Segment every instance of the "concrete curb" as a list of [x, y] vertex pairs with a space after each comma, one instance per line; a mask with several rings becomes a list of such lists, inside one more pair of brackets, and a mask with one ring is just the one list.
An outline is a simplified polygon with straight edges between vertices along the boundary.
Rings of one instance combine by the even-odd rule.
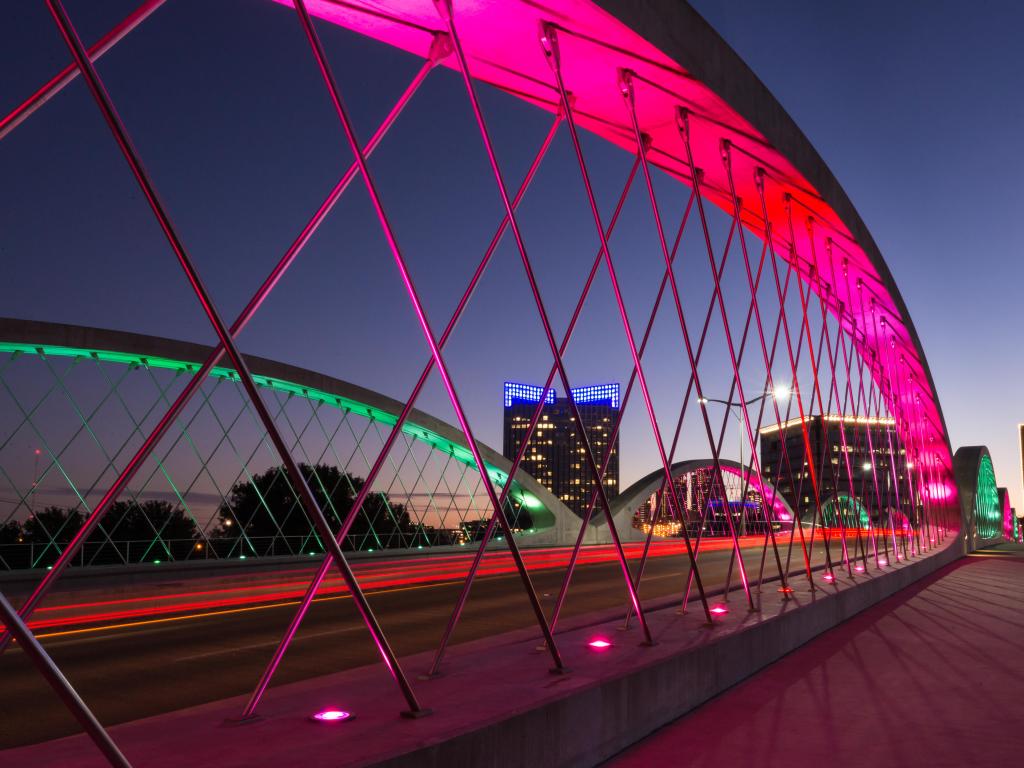
[[560, 766], [591, 766], [599, 764], [821, 634], [960, 558], [959, 545], [955, 538], [945, 549], [835, 594], [721, 637], [717, 642], [701, 645], [620, 676], [608, 678], [558, 699], [524, 711], [511, 713], [498, 721], [374, 764], [388, 768], [444, 768], [466, 765], [505, 768]]

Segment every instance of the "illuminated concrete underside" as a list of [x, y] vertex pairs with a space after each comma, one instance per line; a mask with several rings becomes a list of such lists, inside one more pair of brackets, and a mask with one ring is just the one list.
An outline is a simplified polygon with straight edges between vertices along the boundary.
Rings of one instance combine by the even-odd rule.
[[[675, 127], [674, 112], [679, 105], [691, 110], [694, 163], [705, 172], [704, 190], [711, 201], [730, 213], [732, 204], [720, 155], [720, 140], [729, 139], [735, 150], [733, 164], [738, 195], [744, 202], [743, 221], [760, 236], [766, 231], [756, 201], [755, 170], [763, 167], [769, 180], [768, 211], [778, 255], [788, 258], [791, 244], [798, 256], [795, 270], [817, 291], [809, 270], [817, 265], [825, 275], [824, 237], [834, 240], [837, 259], [847, 258], [850, 285], [863, 281], [866, 302], [872, 300], [889, 325], [879, 330], [861, 325], [852, 334], [856, 348], [866, 360], [876, 350], [882, 368], [887, 365], [883, 352], [892, 342], [895, 358], [886, 374], [906, 380], [901, 403], [910, 411], [920, 408], [920, 422], [898, 424], [906, 442], [914, 429], [933, 454], [944, 480], [951, 480], [952, 454], [939, 402], [921, 344], [896, 284], [869, 232], [835, 177], [790, 117], [742, 60], [690, 6], [680, 0], [552, 0], [542, 3], [519, 0], [459, 0], [454, 3], [458, 29], [474, 77], [552, 113], [559, 98], [537, 38], [540, 22], [554, 23], [560, 31], [561, 62], [579, 125], [631, 152], [635, 151], [629, 119], [617, 84], [619, 68], [630, 68], [638, 77], [637, 109], [641, 130], [652, 138], [651, 161], [684, 183], [689, 183], [681, 139]], [[311, 14], [424, 58], [435, 33], [444, 27], [431, 0], [392, 0], [386, 3], [367, 0], [308, 0]], [[818, 235], [815, 252], [804, 226], [797, 226], [791, 243], [784, 201], [791, 194], [799, 218], [813, 217]], [[836, 316], [839, 301], [851, 308], [857, 300], [841, 281], [827, 299], [829, 311]], [[443, 66], [457, 66], [450, 57]]]

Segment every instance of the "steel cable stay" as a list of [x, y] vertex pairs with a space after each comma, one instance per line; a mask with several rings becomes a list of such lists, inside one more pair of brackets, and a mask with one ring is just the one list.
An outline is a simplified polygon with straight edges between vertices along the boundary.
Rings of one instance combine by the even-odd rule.
[[[338, 568], [385, 662], [402, 691], [412, 713], [422, 710], [372, 612], [360, 587], [339, 546], [334, 540], [323, 512], [283, 440], [255, 385], [246, 363], [235, 346], [234, 331], [227, 328], [210, 298], [159, 198], [116, 111], [60, 0], [47, 0], [48, 7], [92, 94], [191, 285], [247, 393], [289, 474], [292, 486], [302, 498], [305, 510], [327, 544], [330, 557]], [[137, 464], [151, 452], [156, 440], [166, 428], [162, 423], [139, 451]], [[39, 599], [41, 591], [38, 587], [21, 611], [31, 611], [33, 597]], [[93, 513], [94, 526], [106, 508], [102, 502]], [[80, 531], [75, 541], [83, 541], [88, 522]], [[134, 467], [129, 466], [121, 476], [127, 475]], [[41, 585], [44, 591], [48, 583], [45, 578]], [[56, 574], [58, 570], [56, 566], [49, 573]]]
[[[52, 563], [16, 611], [0, 593], [0, 654], [16, 641], [112, 766], [129, 762], [39, 643], [35, 633], [59, 620], [49, 613], [31, 618], [70, 566], [301, 554], [309, 570], [287, 580], [289, 615], [236, 722], [255, 720], [315, 601], [349, 597], [403, 701], [406, 719], [431, 714], [418, 695], [424, 686], [438, 696], [456, 632], [466, 632], [484, 581], [500, 575], [529, 605], [528, 625], [541, 635], [540, 663], [561, 674], [576, 656], [564, 618], [571, 591], [587, 596], [588, 567], [604, 562], [622, 626], [646, 647], [662, 640], [665, 617], [653, 618], [656, 579], [678, 613], [690, 613], [694, 585], [703, 613], [681, 620], [698, 634], [728, 607], [709, 604], [710, 593], [756, 612], [777, 600], [821, 601], [822, 581], [860, 586], [903, 563], [957, 543], [961, 458], [955, 465], [927, 360], [896, 284], [862, 223], [827, 170], [822, 174], [755, 111], [733, 109], [711, 72], [675, 64], [687, 58], [661, 49], [633, 23], [609, 14], [607, 31], [573, 4], [580, 18], [536, 5], [431, 0], [409, 8], [387, 3], [289, 1], [308, 49], [300, 60], [334, 113], [342, 173], [298, 231], [229, 326], [141, 155], [95, 63], [166, 2], [146, 0], [87, 47], [60, 0], [45, 3], [72, 60], [0, 120], [1, 141], [80, 74], [217, 340], [211, 347], [117, 331], [4, 319], [0, 393], [13, 399], [0, 449], [17, 456], [0, 470], [16, 531], [36, 568]], [[428, 354], [404, 400], [282, 362], [242, 355], [238, 338], [359, 175], [374, 215], [357, 225], [385, 238], [379, 264], [394, 268]], [[401, 207], [386, 192], [389, 176], [369, 161], [417, 93], [432, 99], [439, 66], [473, 121], [463, 126], [488, 162], [472, 181], [500, 197], [500, 214], [484, 251], [475, 250], [455, 284], [454, 305], [437, 326], [424, 300], [436, 286], [413, 275], [412, 241], [399, 236]], [[538, 353], [547, 376], [513, 419], [506, 410], [504, 457], [483, 443], [454, 340], [484, 277], [507, 267], [524, 276], [533, 304], [515, 308], [545, 336]], [[421, 563], [353, 563], [351, 551], [425, 548], [451, 547], [435, 556], [454, 600], [425, 675], [413, 682], [369, 602], [380, 586], [440, 579]], [[333, 67], [325, 45], [327, 24], [415, 58], [415, 72], [364, 143], [343, 95], [359, 64]], [[585, 350], [582, 314], [599, 304], [605, 331], [628, 347], [630, 372], [597, 432], [589, 426], [569, 368]], [[538, 204], [569, 250], [597, 247], [557, 266], [574, 309], [564, 329], [553, 323], [570, 304], [543, 299], [548, 267], [521, 230]], [[564, 494], [533, 468], [557, 387], [577, 488]], [[534, 114], [552, 113], [522, 155], [504, 152], [486, 88]], [[657, 466], [626, 493], [618, 483], [619, 442], [638, 435]], [[541, 166], [582, 187], [553, 203], [538, 192]], [[519, 328], [470, 346], [511, 362]], [[23, 355], [42, 384], [25, 395], [10, 362]], [[450, 424], [415, 408], [437, 395], [456, 414]], [[609, 176], [588, 141], [624, 153]], [[494, 21], [508, 21], [508, 49], [486, 48]], [[517, 188], [504, 175], [514, 156], [526, 169]], [[560, 582], [549, 612], [538, 587]], [[0, 568], [20, 567], [21, 555], [2, 550]], [[595, 358], [608, 365], [623, 353], [609, 344]], [[45, 409], [61, 409], [65, 422], [50, 430]], [[68, 504], [36, 512], [45, 493]], [[16, 436], [33, 441], [34, 455], [17, 453]], [[94, 376], [93, 391], [76, 389], [73, 377]], [[666, 577], [651, 563], [663, 554], [674, 571]], [[459, 209], [475, 235], [482, 215]], [[501, 246], [519, 263], [492, 265]], [[190, 541], [173, 532], [178, 521], [196, 530]], [[71, 337], [84, 330], [99, 334], [82, 344]], [[438, 156], [436, 163], [453, 172], [455, 160]], [[32, 489], [18, 482], [32, 466]], [[588, 553], [588, 537], [608, 546]]]
[[[644, 161], [645, 179], [649, 202], [661, 252], [669, 273], [669, 285], [694, 381], [694, 386], [698, 401], [702, 405], [703, 391], [676, 280], [669, 253], [657, 200], [646, 159], [646, 150], [641, 149]], [[628, 108], [638, 144], [642, 147], [641, 134], [636, 114], [635, 95], [630, 72], [621, 71], [619, 86]], [[739, 564], [740, 574], [749, 609], [754, 611], [754, 604], [736, 530], [731, 513], [727, 509], [726, 516], [734, 547], [734, 552]], [[723, 493], [723, 504], [726, 500], [724, 476], [710, 421], [705, 408], [700, 408], [712, 457], [713, 468]], [[691, 176], [694, 180], [695, 201], [702, 227], [706, 235], [706, 220], [700, 190], [700, 181], [694, 164], [689, 162]], [[714, 250], [708, 238], [707, 243], [709, 263], [716, 287], [719, 279]], [[730, 349], [731, 361], [735, 363], [731, 337], [726, 324], [725, 333]], [[668, 461], [666, 481], [674, 486], [671, 475], [671, 460]]]
[[[213, 369], [225, 354], [224, 345], [218, 344], [177, 396], [174, 402], [133, 455], [86, 519], [74, 538], [19, 609], [19, 614], [26, 620], [48, 592], [96, 527], [109, 508], [132, 479]], [[247, 324], [270, 292], [283, 276], [356, 175], [357, 169], [353, 162], [325, 199], [254, 294], [231, 327], [232, 332], [236, 337]], [[367, 151], [376, 148], [398, 116], [429, 73], [447, 52], [443, 39], [436, 37], [429, 60], [424, 63], [367, 144]], [[0, 635], [0, 654], [8, 646], [11, 636], [3, 631]]]
[[[497, 159], [478, 99], [466, 56], [457, 31], [451, 0], [434, 0], [435, 9], [447, 27], [460, 68], [465, 88], [491, 168], [531, 290], [541, 324], [563, 386], [569, 395], [567, 400], [570, 411], [574, 419], [586, 462], [604, 507], [612, 540], [633, 609], [639, 617], [647, 644], [653, 641], [638, 600], [619, 535], [615, 527], [601, 473], [575, 399], [571, 394], [572, 390], [562, 357], [563, 353], [556, 341], [518, 223]], [[575, 146], [575, 128], [571, 101], [559, 83], [563, 113]], [[599, 224], [601, 243], [613, 285], [615, 281], [610, 266], [610, 254], [604, 227]], [[553, 639], [549, 636], [545, 640], [550, 644]]]
[[[337, 534], [339, 542], [345, 540], [357, 512], [363, 507], [372, 485], [382, 468], [393, 445], [412, 411], [415, 402], [427, 381], [435, 365], [435, 360], [432, 355], [427, 362], [376, 458], [370, 467], [363, 486], [353, 503], [352, 512]], [[268, 683], [303, 619], [329, 569], [324, 562], [308, 587], [286, 631], [245, 710], [245, 717], [252, 714]], [[472, 277], [444, 331], [438, 341], [438, 346], [442, 348], [453, 332], [495, 251], [507, 226], [507, 216], [500, 224]], [[518, 193], [517, 200], [522, 199], [553, 139], [561, 118], [557, 115], [532, 162]], [[471, 574], [475, 572], [484, 553], [484, 547], [480, 546], [470, 569]], [[511, 486], [510, 481], [502, 490], [502, 495], [507, 495]], [[493, 516], [489, 525], [492, 531], [497, 521]]]

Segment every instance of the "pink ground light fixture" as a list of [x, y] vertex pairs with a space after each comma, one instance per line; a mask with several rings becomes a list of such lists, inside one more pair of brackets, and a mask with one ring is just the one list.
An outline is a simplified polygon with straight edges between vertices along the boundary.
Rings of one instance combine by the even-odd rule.
[[312, 721], [319, 723], [330, 724], [343, 722], [352, 719], [353, 715], [350, 712], [338, 709], [328, 708], [317, 712], [311, 716]]

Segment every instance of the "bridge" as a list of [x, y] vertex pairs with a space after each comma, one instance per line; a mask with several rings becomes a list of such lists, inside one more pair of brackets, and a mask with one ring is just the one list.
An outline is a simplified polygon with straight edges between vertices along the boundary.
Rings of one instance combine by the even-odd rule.
[[[314, 99], [330, 155], [297, 170], [308, 205], [272, 263], [204, 241], [167, 188], [205, 201], [203, 169], [190, 163], [171, 173], [158, 141], [140, 139], [133, 99], [145, 99], [106, 63], [132, 67], [130, 42], [165, 23], [172, 37], [207, 12], [149, 0], [92, 40], [98, 20], [49, 0], [47, 23], [69, 62], [0, 121], [0, 154], [76, 93], [110, 131], [104, 146], [163, 241], [126, 261], [173, 267], [213, 345], [188, 341], [196, 329], [173, 314], [174, 339], [158, 333], [158, 303], [71, 322], [22, 317], [0, 319], [0, 614], [4, 701], [17, 703], [0, 747], [16, 765], [345, 764], [598, 764], [811, 640], [905, 589], [926, 589], [973, 553], [1012, 553], [1021, 529], [986, 446], [953, 447], [924, 350], [894, 277], [850, 199], [782, 105], [688, 4], [666, 0], [481, 0], [251, 0], [236, 11], [244, 27], [281, 30], [280, 49], [259, 53], [297, 78], [294, 91]], [[576, 469], [586, 472], [582, 514], [526, 469], [553, 430], [545, 411], [557, 388], [566, 395]], [[524, 434], [509, 456], [496, 451], [487, 402], [516, 362], [543, 380]], [[600, 435], [585, 426], [577, 386], [620, 376], [624, 389]], [[313, 328], [317, 289], [338, 279], [330, 328]], [[622, 482], [609, 484], [612, 444], [631, 457]], [[312, 260], [330, 265], [319, 279], [299, 278]], [[206, 20], [215, 31], [235, 23], [219, 8]], [[110, 202], [103, 215], [117, 223], [121, 203]], [[215, 229], [230, 230], [230, 200]], [[219, 99], [212, 115], [243, 108]]]

